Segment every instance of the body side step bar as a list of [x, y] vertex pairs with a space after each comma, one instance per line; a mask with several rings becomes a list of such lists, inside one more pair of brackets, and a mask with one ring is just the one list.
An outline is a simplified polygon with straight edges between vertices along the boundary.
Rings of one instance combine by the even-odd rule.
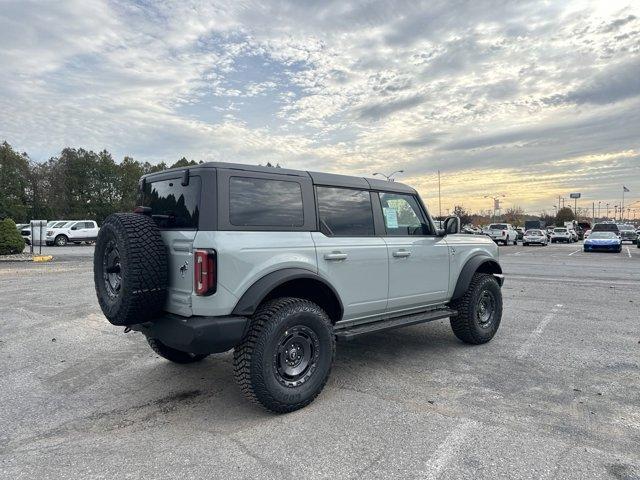
[[414, 314], [390, 318], [370, 323], [363, 324], [359, 324], [355, 326], [339, 328], [334, 328], [334, 333], [339, 340], [350, 340], [357, 336], [372, 333], [413, 325], [455, 316], [458, 312], [445, 307], [439, 309], [431, 310]]

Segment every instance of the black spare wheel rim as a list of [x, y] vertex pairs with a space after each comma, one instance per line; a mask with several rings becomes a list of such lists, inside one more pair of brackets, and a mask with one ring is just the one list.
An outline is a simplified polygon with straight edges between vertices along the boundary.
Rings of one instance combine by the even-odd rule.
[[316, 369], [318, 360], [320, 353], [320, 342], [318, 336], [309, 326], [299, 325], [287, 329], [282, 335], [278, 343], [273, 359], [275, 374], [278, 381], [283, 385], [289, 387], [297, 387], [305, 383], [313, 374]]
[[487, 289], [483, 289], [480, 295], [476, 311], [476, 317], [478, 324], [481, 328], [490, 328], [495, 318], [496, 306], [496, 301], [494, 293]]
[[122, 275], [120, 261], [120, 253], [115, 238], [111, 237], [104, 250], [102, 263], [103, 265], [103, 277], [105, 289], [110, 299], [115, 299], [120, 293], [122, 285]]

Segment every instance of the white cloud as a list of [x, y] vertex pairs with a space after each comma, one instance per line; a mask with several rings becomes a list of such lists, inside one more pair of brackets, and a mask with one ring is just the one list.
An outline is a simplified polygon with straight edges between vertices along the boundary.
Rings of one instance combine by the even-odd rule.
[[[42, 160], [67, 145], [109, 150], [151, 161], [169, 161], [181, 157], [263, 163], [270, 161], [293, 167], [368, 174], [377, 169], [405, 167], [412, 181], [423, 186], [438, 167], [450, 178], [475, 179], [474, 195], [481, 197], [485, 183], [477, 179], [512, 167], [528, 173], [537, 164], [539, 177], [549, 176], [548, 189], [574, 188], [573, 182], [591, 183], [591, 176], [556, 176], [548, 162], [638, 149], [640, 93], [636, 73], [640, 51], [640, 8], [636, 2], [458, 2], [372, 1], [288, 2], [283, 0], [223, 2], [175, 1], [140, 3], [120, 1], [78, 0], [74, 2], [4, 2], [0, 14], [0, 137]], [[549, 203], [542, 187], [539, 200], [526, 199], [533, 206]], [[613, 175], [600, 177], [609, 189], [619, 179]]]

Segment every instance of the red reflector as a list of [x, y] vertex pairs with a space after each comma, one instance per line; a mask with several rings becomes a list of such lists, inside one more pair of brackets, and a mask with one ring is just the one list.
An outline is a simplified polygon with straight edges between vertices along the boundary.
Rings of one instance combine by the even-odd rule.
[[194, 272], [194, 289], [196, 294], [201, 296], [215, 294], [217, 284], [216, 271], [216, 256], [215, 251], [201, 250], [196, 250], [194, 254], [195, 265]]

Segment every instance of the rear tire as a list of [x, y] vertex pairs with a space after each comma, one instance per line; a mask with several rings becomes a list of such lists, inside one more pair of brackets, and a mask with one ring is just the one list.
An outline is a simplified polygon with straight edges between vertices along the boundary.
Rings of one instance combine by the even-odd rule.
[[208, 356], [208, 354], [194, 354], [174, 349], [166, 345], [159, 340], [147, 336], [147, 341], [154, 352], [160, 356], [172, 362], [180, 364], [185, 364], [194, 363], [202, 360]]
[[467, 290], [463, 296], [451, 303], [451, 308], [457, 310], [458, 314], [450, 319], [452, 329], [457, 338], [466, 343], [478, 345], [490, 341], [498, 330], [501, 321], [502, 311], [502, 299], [501, 290], [496, 278], [489, 274], [475, 273]]
[[311, 403], [322, 390], [328, 379], [335, 353], [335, 341], [330, 320], [325, 312], [316, 304], [307, 300], [287, 297], [269, 301], [262, 305], [253, 316], [249, 330], [240, 344], [234, 351], [234, 371], [236, 380], [245, 396], [250, 400], [276, 413], [285, 413], [295, 411]]

